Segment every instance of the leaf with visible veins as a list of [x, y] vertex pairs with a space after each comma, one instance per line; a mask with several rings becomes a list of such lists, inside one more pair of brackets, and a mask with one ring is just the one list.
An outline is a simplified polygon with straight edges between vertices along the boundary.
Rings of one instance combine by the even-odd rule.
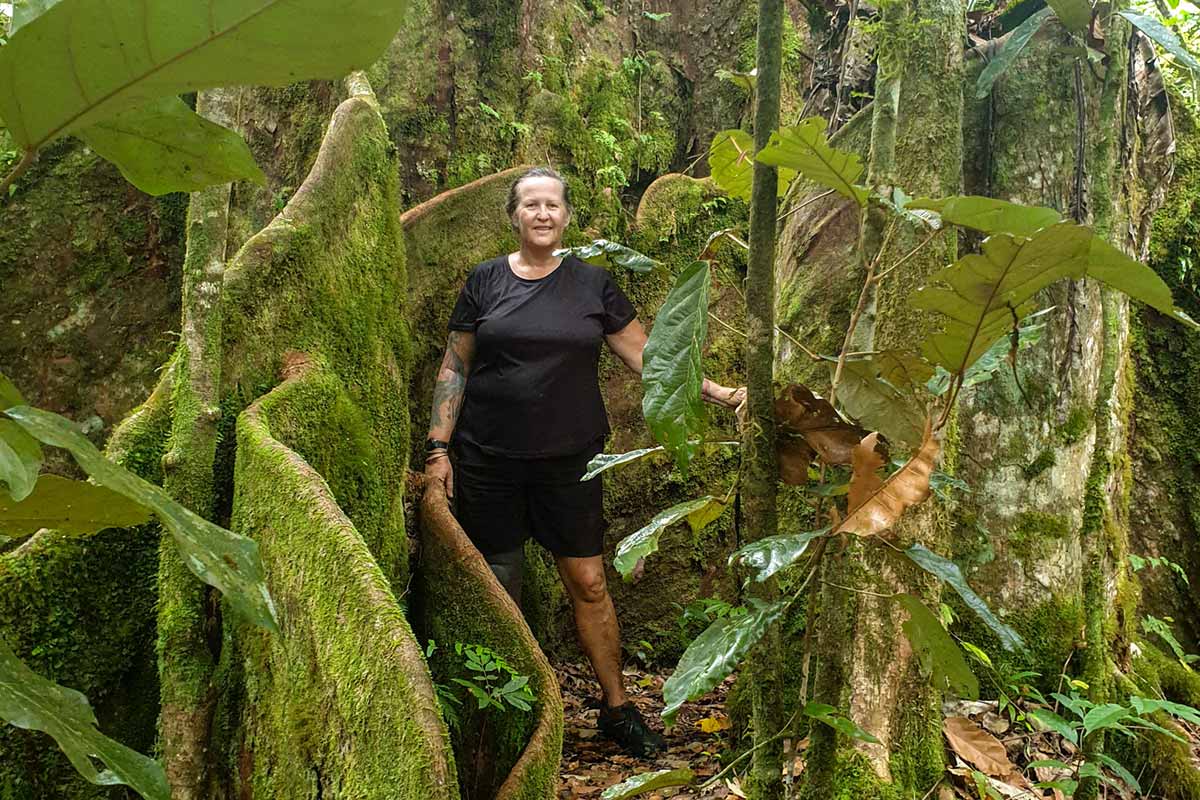
[[871, 536], [880, 534], [894, 526], [907, 509], [926, 500], [930, 493], [930, 479], [940, 447], [932, 432], [932, 424], [927, 420], [923, 442], [919, 451], [901, 468], [878, 486], [873, 485], [878, 476], [864, 474], [860, 479], [865, 486], [856, 491], [853, 478], [851, 484], [851, 497], [861, 501], [856, 504], [851, 500], [848, 517], [837, 529], [837, 533], [849, 532], [861, 536]]

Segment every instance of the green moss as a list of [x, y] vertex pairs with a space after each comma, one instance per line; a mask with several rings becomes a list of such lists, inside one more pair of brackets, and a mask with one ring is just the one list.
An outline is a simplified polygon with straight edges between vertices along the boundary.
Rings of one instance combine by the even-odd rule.
[[1032, 480], [1039, 475], [1054, 465], [1056, 460], [1055, 452], [1052, 450], [1042, 450], [1033, 460], [1022, 468], [1022, 473], [1026, 480]]
[[[1080, 645], [1085, 619], [1084, 608], [1080, 598], [1064, 592], [1023, 610], [995, 609], [1010, 626], [1014, 628], [1026, 643], [1028, 652], [1024, 654], [1006, 650], [992, 631], [983, 624], [974, 613], [965, 607], [957, 596], [942, 598], [955, 612], [954, 634], [962, 640], [978, 646], [988, 653], [1000, 676], [1028, 670], [1039, 674], [1032, 682], [1043, 691], [1054, 691], [1064, 665]], [[990, 675], [974, 664], [979, 675], [983, 696], [994, 696], [996, 688]]]
[[1006, 544], [1013, 550], [1014, 554], [1028, 563], [1044, 556], [1048, 548], [1055, 547], [1073, 533], [1073, 525], [1069, 519], [1059, 515], [1037, 512], [1020, 512], [1014, 518], [1009, 527], [1009, 533]]
[[1080, 442], [1091, 426], [1091, 414], [1087, 409], [1080, 407], [1075, 407], [1069, 414], [1066, 421], [1059, 430], [1059, 437], [1061, 442], [1066, 445], [1074, 444]]

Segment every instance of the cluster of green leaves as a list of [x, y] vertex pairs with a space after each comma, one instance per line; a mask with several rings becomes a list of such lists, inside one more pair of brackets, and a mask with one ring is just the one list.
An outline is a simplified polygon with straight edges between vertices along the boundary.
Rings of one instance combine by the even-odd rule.
[[[530, 677], [515, 670], [501, 656], [491, 649], [482, 645], [459, 643], [455, 644], [454, 651], [462, 659], [461, 664], [465, 672], [463, 676], [452, 677], [452, 682], [464, 688], [476, 700], [477, 710], [492, 709], [503, 711], [509, 707], [525, 712], [530, 711], [536, 698], [529, 684]], [[436, 647], [430, 641], [430, 648]]]
[[1172, 631], [1171, 625], [1175, 620], [1169, 616], [1162, 619], [1149, 615], [1144, 615], [1141, 620], [1141, 626], [1143, 631], [1148, 634], [1154, 634], [1158, 636], [1165, 642], [1182, 665], [1190, 670], [1193, 664], [1200, 663], [1200, 655], [1187, 653]]
[[[32, 0], [15, 6], [10, 32], [0, 51], [0, 120], [22, 152], [30, 155], [62, 136], [72, 135], [83, 139], [100, 155], [116, 164], [130, 181], [149, 194], [192, 190], [236, 180], [265, 181], [241, 136], [196, 114], [177, 95], [228, 85], [285, 85], [305, 79], [333, 78], [367, 66], [384, 50], [404, 16], [406, 4], [353, 0], [335, 6], [315, 0], [232, 0], [218, 4], [189, 1], [170, 3], [135, 0]], [[327, 36], [321, 47], [307, 46], [314, 28]]]

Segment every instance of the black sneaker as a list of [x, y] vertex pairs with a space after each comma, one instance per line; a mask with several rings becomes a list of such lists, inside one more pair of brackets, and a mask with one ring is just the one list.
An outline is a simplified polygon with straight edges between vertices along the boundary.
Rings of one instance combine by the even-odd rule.
[[602, 704], [598, 722], [598, 726], [601, 733], [618, 744], [633, 755], [644, 757], [665, 749], [665, 743], [661, 735], [650, 729], [646, 724], [635, 705], [630, 701], [613, 709]]

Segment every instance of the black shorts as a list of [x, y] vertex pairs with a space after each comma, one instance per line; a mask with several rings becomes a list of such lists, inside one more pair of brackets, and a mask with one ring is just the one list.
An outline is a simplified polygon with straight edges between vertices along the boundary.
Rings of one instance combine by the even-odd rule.
[[478, 550], [486, 557], [515, 551], [531, 536], [555, 556], [590, 557], [603, 553], [605, 528], [602, 481], [599, 477], [581, 483], [588, 461], [603, 449], [603, 440], [598, 440], [589, 449], [568, 456], [534, 459], [522, 459], [488, 454], [472, 443], [456, 440], [453, 447], [453, 469], [455, 516]]

